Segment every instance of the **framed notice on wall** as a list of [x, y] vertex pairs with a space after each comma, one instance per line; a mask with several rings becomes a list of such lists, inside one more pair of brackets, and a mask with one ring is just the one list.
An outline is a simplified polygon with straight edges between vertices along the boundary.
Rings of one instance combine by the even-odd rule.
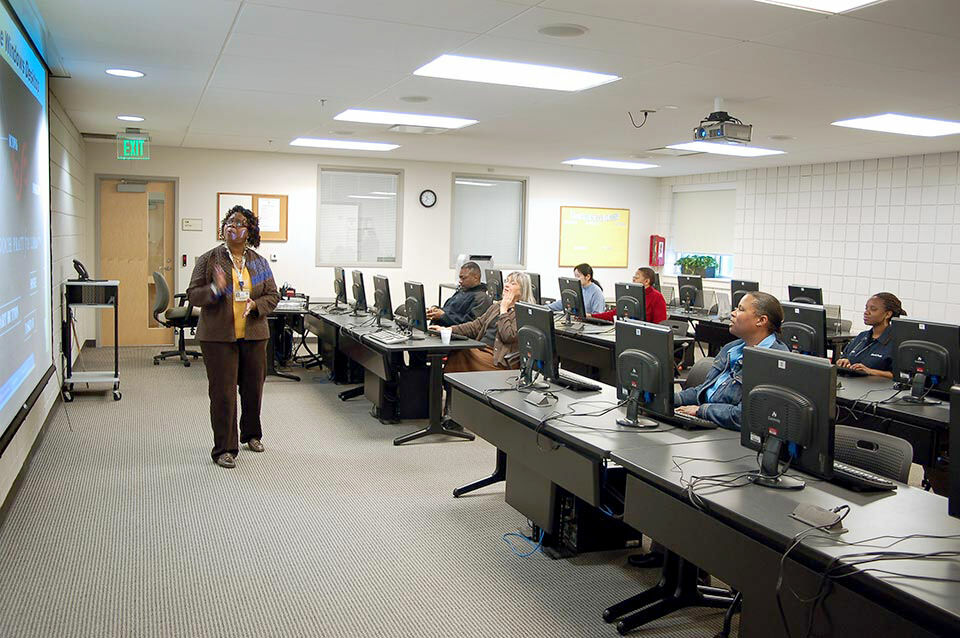
[[629, 224], [630, 209], [595, 208], [587, 207], [561, 207], [559, 251], [559, 267], [573, 267], [582, 263], [588, 263], [595, 268], [628, 268]]
[[218, 240], [222, 240], [221, 229], [221, 223], [228, 211], [236, 205], [240, 205], [252, 211], [258, 220], [262, 241], [274, 241], [283, 242], [287, 241], [288, 195], [217, 192], [217, 217], [214, 225]]

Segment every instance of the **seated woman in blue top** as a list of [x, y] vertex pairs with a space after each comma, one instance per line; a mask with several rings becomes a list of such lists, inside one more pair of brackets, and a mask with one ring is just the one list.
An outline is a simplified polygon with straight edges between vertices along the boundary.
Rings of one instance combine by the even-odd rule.
[[846, 347], [837, 363], [838, 367], [862, 372], [866, 374], [892, 379], [893, 349], [893, 330], [890, 319], [906, 315], [900, 300], [890, 292], [882, 292], [874, 295], [867, 300], [862, 320], [870, 329], [863, 331]]
[[724, 346], [718, 354], [706, 379], [700, 386], [689, 388], [675, 394], [674, 401], [677, 411], [711, 421], [726, 429], [739, 430], [741, 422], [742, 378], [742, 359], [745, 346], [753, 346], [788, 351], [788, 347], [777, 338], [784, 316], [780, 302], [772, 295], [761, 292], [752, 292], [743, 296], [737, 308], [732, 312], [730, 331], [738, 339]]
[[[593, 277], [594, 272], [591, 266], [585, 262], [576, 266], [574, 270], [575, 277], [581, 282], [583, 292], [584, 304], [584, 312], [589, 315], [606, 311], [602, 287]], [[562, 300], [558, 299], [548, 306], [551, 310], [556, 311], [563, 310]]]

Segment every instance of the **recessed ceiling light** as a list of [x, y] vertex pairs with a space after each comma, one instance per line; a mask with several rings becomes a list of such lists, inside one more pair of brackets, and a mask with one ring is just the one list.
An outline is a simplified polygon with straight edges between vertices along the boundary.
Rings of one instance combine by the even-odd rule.
[[587, 27], [575, 24], [556, 24], [552, 25], [548, 25], [538, 29], [538, 33], [552, 37], [559, 37], [563, 38], [578, 37], [583, 35], [589, 31]]
[[115, 69], [107, 69], [105, 72], [110, 75], [118, 77], [131, 78], [139, 78], [144, 77], [145, 73], [136, 70], [113, 68]]
[[837, 126], [875, 131], [917, 136], [932, 137], [951, 135], [960, 133], [960, 122], [889, 113], [879, 115], [836, 121], [831, 124]]
[[667, 148], [678, 150], [683, 150], [716, 154], [737, 156], [744, 157], [756, 157], [772, 155], [784, 154], [784, 151], [754, 147], [733, 143], [694, 141], [690, 142], [667, 145]]
[[399, 98], [402, 101], [410, 103], [424, 103], [430, 100], [431, 98], [427, 96], [417, 95], [413, 95], [409, 96], [403, 96]]
[[620, 76], [550, 66], [470, 57], [445, 54], [414, 71], [414, 75], [475, 82], [565, 91], [579, 91], [619, 80]]
[[658, 167], [658, 165], [636, 162], [631, 162], [610, 160], [586, 158], [580, 158], [563, 161], [562, 163], [567, 165], [580, 166], [585, 166], [629, 170], [638, 170], [654, 168]]
[[494, 183], [486, 182], [470, 180], [462, 179], [456, 179], [455, 182], [458, 185], [462, 185], [484, 187], [491, 187], [497, 185]]
[[662, 109], [669, 110], [679, 110], [680, 106], [669, 104], [671, 105], [665, 105], [661, 107]]
[[450, 129], [459, 129], [477, 123], [478, 120], [443, 116], [412, 114], [360, 109], [348, 109], [335, 116], [335, 120], [378, 124], [395, 125], [422, 126]]
[[824, 13], [829, 13], [833, 14], [842, 13], [874, 4], [878, 4], [886, 0], [755, 0], [768, 4], [774, 4], [799, 9]]
[[293, 146], [334, 149], [349, 150], [382, 151], [389, 151], [400, 147], [396, 144], [369, 142], [346, 140], [337, 140], [302, 137], [298, 137], [289, 144]]
[[124, 121], [135, 122], [140, 122], [144, 121], [144, 118], [140, 116], [130, 115], [118, 115], [116, 119]]
[[782, 134], [769, 135], [768, 139], [778, 141], [785, 141], [798, 139], [794, 136]]

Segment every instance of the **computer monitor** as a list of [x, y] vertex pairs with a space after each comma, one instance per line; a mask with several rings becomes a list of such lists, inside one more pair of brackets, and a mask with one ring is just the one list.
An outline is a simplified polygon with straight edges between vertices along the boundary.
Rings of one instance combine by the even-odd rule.
[[654, 271], [654, 280], [651, 284], [652, 287], [661, 292], [660, 272]]
[[585, 307], [581, 282], [578, 278], [563, 277], [559, 277], [560, 296], [565, 316], [565, 323], [569, 325], [572, 318], [583, 319], [585, 316]]
[[748, 293], [751, 292], [759, 291], [759, 283], [755, 281], [743, 280], [731, 280], [731, 302], [732, 308], [737, 308], [743, 296]]
[[[423, 339], [428, 329], [423, 283], [418, 282], [408, 281], [404, 282], [405, 304], [408, 326], [412, 339]], [[417, 335], [414, 330], [418, 330], [423, 334]]]
[[542, 304], [541, 288], [540, 281], [540, 276], [538, 273], [526, 272], [530, 279], [532, 295], [537, 304]]
[[788, 463], [790, 467], [829, 481], [833, 475], [836, 398], [836, 368], [825, 359], [763, 348], [746, 347], [743, 356], [743, 371], [741, 445], [761, 453], [760, 473], [752, 479], [756, 484], [779, 489], [802, 489], [805, 482], [785, 475], [786, 469], [780, 470], [780, 461]]
[[373, 277], [374, 287], [374, 305], [377, 321], [377, 325], [379, 328], [382, 319], [393, 320], [393, 315], [391, 298], [388, 278], [379, 274]]
[[781, 328], [782, 339], [792, 352], [820, 357], [827, 357], [826, 324], [826, 312], [824, 306], [790, 302], [782, 302], [784, 318]]
[[352, 287], [352, 292], [354, 300], [354, 313], [367, 310], [366, 297], [362, 272], [358, 270], [352, 270], [352, 277], [353, 282]]
[[484, 272], [486, 281], [487, 293], [494, 301], [498, 301], [502, 299], [503, 283], [502, 271], [495, 269], [486, 269]]
[[711, 300], [709, 312], [711, 315], [715, 315], [719, 317], [728, 317], [731, 311], [730, 296], [724, 291], [713, 290], [715, 291], [711, 291]]
[[643, 284], [627, 283], [615, 283], [616, 303], [616, 315], [618, 319], [631, 319], [639, 321], [645, 321], [645, 288]]
[[347, 296], [344, 269], [341, 267], [334, 267], [334, 280], [335, 302], [335, 307], [342, 303], [346, 305], [347, 303]]
[[678, 284], [679, 290], [678, 294], [680, 305], [687, 308], [691, 307], [700, 308], [704, 308], [702, 277], [694, 275], [678, 275]]
[[931, 403], [925, 398], [928, 394], [946, 398], [952, 385], [960, 382], [960, 326], [899, 317], [892, 320], [890, 328], [893, 332], [894, 355], [893, 360], [893, 381], [910, 387], [911, 395], [903, 400], [910, 403]]
[[819, 305], [823, 305], [823, 300], [822, 289], [818, 287], [795, 285], [788, 285], [788, 291], [789, 301], [793, 302]]
[[518, 350], [520, 354], [520, 387], [530, 387], [534, 382], [534, 374], [538, 373], [548, 380], [556, 380], [559, 376], [559, 361], [556, 353], [553, 312], [544, 306], [518, 302], [516, 306], [517, 334]]
[[661, 294], [664, 296], [665, 302], [668, 306], [676, 306], [675, 290], [673, 286], [669, 285], [664, 285], [661, 289]]
[[652, 424], [638, 422], [638, 416], [640, 412], [664, 416], [673, 416], [674, 357], [673, 352], [673, 333], [671, 329], [660, 325], [626, 319], [616, 323], [616, 345], [617, 387], [618, 399], [627, 400], [627, 414], [625, 420], [618, 420], [618, 424], [637, 427], [648, 427]]
[[952, 516], [960, 518], [960, 386], [955, 385], [950, 390], [950, 419], [949, 442], [950, 457], [952, 461], [949, 465], [948, 512]]

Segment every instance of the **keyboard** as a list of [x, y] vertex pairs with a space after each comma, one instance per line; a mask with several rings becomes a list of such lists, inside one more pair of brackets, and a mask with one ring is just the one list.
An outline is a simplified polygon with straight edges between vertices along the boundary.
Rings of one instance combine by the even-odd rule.
[[556, 379], [552, 379], [553, 383], [574, 391], [601, 391], [601, 386], [593, 383], [565, 375], [561, 372]]
[[587, 324], [596, 325], [610, 326], [614, 324], [613, 321], [596, 318], [588, 316], [582, 319], [582, 322]]
[[837, 367], [837, 371], [838, 375], [842, 376], [855, 377], [862, 377], [869, 376], [868, 373], [858, 370], [854, 370], [849, 368], [845, 368]]
[[715, 429], [719, 426], [715, 422], [700, 418], [699, 417], [675, 411], [672, 416], [662, 417], [656, 414], [656, 418], [661, 418], [665, 421], [672, 424], [688, 430], [699, 429]]
[[833, 467], [834, 474], [831, 482], [856, 491], [873, 490], [896, 490], [897, 486], [895, 482], [876, 474], [863, 469], [834, 460]]
[[276, 305], [276, 310], [281, 311], [299, 311], [305, 309], [305, 305], [302, 301], [296, 300], [282, 300]]
[[406, 342], [409, 338], [408, 334], [387, 330], [382, 330], [366, 335], [366, 336], [372, 340], [385, 344], [394, 344]]

